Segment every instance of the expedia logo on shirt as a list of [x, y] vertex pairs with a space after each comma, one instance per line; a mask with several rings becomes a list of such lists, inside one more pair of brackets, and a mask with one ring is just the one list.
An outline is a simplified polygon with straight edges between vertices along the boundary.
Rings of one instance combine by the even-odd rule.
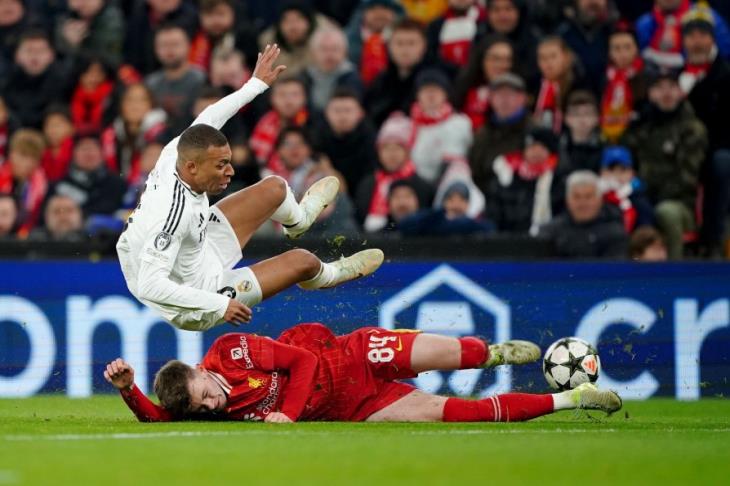
[[279, 378], [278, 372], [273, 372], [271, 375], [271, 381], [268, 389], [268, 393], [265, 399], [257, 406], [257, 410], [261, 412], [263, 415], [267, 415], [273, 411], [273, 406], [274, 408], [278, 399], [279, 391], [278, 377]]
[[163, 231], [159, 233], [155, 239], [154, 244], [155, 248], [159, 251], [163, 251], [167, 249], [170, 244], [172, 239], [171, 235]]
[[240, 348], [234, 348], [236, 349], [240, 349], [242, 353], [242, 356], [246, 364], [246, 369], [253, 369], [254, 365], [250, 357], [249, 350], [248, 342], [247, 341], [246, 336], [240, 336]]

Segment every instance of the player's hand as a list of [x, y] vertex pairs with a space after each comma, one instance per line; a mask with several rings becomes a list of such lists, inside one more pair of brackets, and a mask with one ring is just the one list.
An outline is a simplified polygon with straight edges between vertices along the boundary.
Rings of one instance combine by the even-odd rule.
[[249, 307], [242, 304], [234, 299], [230, 299], [227, 309], [224, 315], [224, 320], [234, 325], [238, 325], [250, 322], [252, 318], [252, 311]]
[[265, 417], [264, 421], [268, 423], [294, 423], [286, 414], [279, 412], [271, 412]]
[[282, 65], [275, 67], [272, 66], [278, 57], [281, 49], [275, 44], [272, 45], [267, 45], [263, 51], [258, 53], [257, 62], [254, 69], [253, 76], [259, 79], [270, 86], [287, 67]]
[[106, 380], [119, 390], [126, 389], [131, 389], [134, 383], [134, 370], [127, 362], [120, 358], [117, 359], [109, 363], [104, 372], [104, 376]]

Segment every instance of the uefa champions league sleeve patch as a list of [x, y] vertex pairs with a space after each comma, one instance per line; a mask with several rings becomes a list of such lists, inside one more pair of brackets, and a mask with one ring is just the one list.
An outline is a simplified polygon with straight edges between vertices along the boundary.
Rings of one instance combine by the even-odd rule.
[[159, 251], [163, 251], [167, 249], [171, 243], [172, 239], [171, 235], [163, 231], [158, 234], [155, 239], [154, 244], [155, 248]]

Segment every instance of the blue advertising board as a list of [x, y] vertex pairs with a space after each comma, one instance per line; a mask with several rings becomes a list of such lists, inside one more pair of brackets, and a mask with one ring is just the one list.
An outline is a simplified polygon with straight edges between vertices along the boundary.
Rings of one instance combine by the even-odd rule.
[[[534, 340], [544, 349], [559, 336], [577, 336], [596, 344], [603, 364], [599, 384], [617, 390], [628, 400], [660, 395], [686, 399], [730, 394], [730, 265], [709, 263], [645, 265], [630, 263], [387, 263], [372, 277], [326, 291], [289, 290], [255, 307], [253, 323], [237, 328], [225, 324], [205, 333], [176, 330], [130, 296], [116, 262], [8, 262], [0, 262], [0, 397], [28, 396], [38, 393], [61, 392], [77, 398], [111, 390], [101, 377], [104, 363], [121, 355], [137, 369], [137, 383], [148, 391], [155, 371], [167, 360], [177, 358], [192, 364], [198, 362], [213, 339], [226, 332], [241, 331], [274, 336], [298, 322], [323, 322], [340, 334], [368, 324], [392, 328], [414, 328], [453, 336], [480, 335], [494, 342], [514, 338]], [[542, 392], [548, 389], [538, 364], [489, 371], [428, 372], [416, 379], [417, 386], [432, 392], [477, 396], [510, 390]]]

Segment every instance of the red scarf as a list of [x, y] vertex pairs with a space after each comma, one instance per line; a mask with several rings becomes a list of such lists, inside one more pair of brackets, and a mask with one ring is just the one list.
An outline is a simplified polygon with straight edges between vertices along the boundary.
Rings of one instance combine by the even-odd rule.
[[628, 233], [631, 233], [636, 226], [637, 218], [637, 212], [635, 206], [634, 208], [629, 197], [620, 195], [616, 190], [610, 190], [604, 194], [604, 201], [617, 207], [622, 211], [622, 214], [625, 228]]
[[364, 31], [362, 34], [363, 41], [360, 59], [360, 76], [365, 86], [367, 86], [382, 72], [387, 68], [388, 62], [388, 57], [387, 46], [382, 34], [376, 33], [368, 34]]
[[508, 164], [519, 177], [524, 180], [535, 180], [545, 173], [551, 170], [554, 170], [557, 165], [558, 159], [557, 155], [552, 154], [544, 161], [540, 163], [528, 163], [524, 158], [522, 152], [518, 151], [506, 155], [505, 158]]
[[690, 0], [683, 0], [677, 11], [665, 14], [656, 4], [653, 10], [653, 14], [657, 27], [651, 40], [650, 45], [655, 50], [666, 53], [681, 53], [682, 49], [682, 32], [681, 19], [691, 8]]
[[205, 32], [201, 29], [195, 36], [191, 42], [188, 60], [193, 65], [198, 67], [205, 72], [209, 72], [212, 49], [213, 46]]
[[440, 123], [451, 117], [454, 112], [452, 105], [447, 102], [443, 104], [435, 114], [426, 114], [417, 102], [412, 104], [410, 115], [412, 122], [412, 131], [409, 146], [413, 146], [417, 137], [420, 127], [424, 126], [428, 126]]
[[[113, 125], [103, 131], [100, 138], [104, 158], [109, 169], [115, 173], [125, 178], [126, 182], [131, 186], [142, 184], [142, 175], [140, 165], [143, 147], [153, 142], [161, 132], [165, 131], [166, 125], [163, 123], [158, 123], [148, 128], [142, 135], [143, 146], [136, 146], [133, 151], [127, 168], [123, 167], [119, 159], [117, 134]], [[122, 172], [126, 170], [126, 174]]]
[[543, 78], [536, 104], [534, 116], [538, 124], [547, 128], [551, 128], [555, 133], [560, 133], [562, 127], [563, 115], [561, 107], [561, 92], [560, 83], [556, 81], [549, 81]]
[[62, 141], [58, 147], [49, 147], [44, 152], [42, 160], [42, 167], [49, 181], [54, 182], [61, 179], [66, 176], [72, 157], [74, 143], [72, 137], [68, 137]]
[[72, 121], [77, 131], [81, 133], [96, 132], [100, 131], [102, 127], [104, 110], [106, 109], [111, 94], [114, 88], [114, 83], [111, 81], [105, 81], [93, 90], [87, 90], [79, 85], [75, 90], [71, 99], [70, 108]]
[[477, 33], [478, 28], [477, 25], [486, 21], [486, 10], [480, 6], [474, 5], [463, 13], [456, 13], [450, 7], [446, 12], [441, 29], [439, 33], [439, 53], [442, 59], [452, 64], [459, 66], [464, 66], [467, 64], [472, 43]]
[[[33, 171], [29, 178], [25, 183], [20, 195], [18, 220], [20, 224], [17, 235], [22, 238], [26, 237], [39, 221], [43, 201], [47, 191], [47, 181], [42, 169], [39, 167]], [[16, 183], [13, 177], [10, 161], [8, 161], [0, 165], [0, 193], [14, 193]]]
[[627, 69], [620, 69], [610, 65], [607, 70], [607, 84], [602, 101], [601, 120], [602, 132], [607, 139], [613, 142], [618, 140], [630, 123], [635, 101], [631, 87], [630, 82], [635, 76], [643, 70], [644, 64], [641, 58], [637, 57]]
[[390, 186], [395, 181], [409, 178], [416, 173], [416, 168], [412, 161], [408, 160], [401, 168], [393, 172], [387, 172], [381, 168], [375, 171], [375, 185], [369, 207], [368, 215], [383, 216], [387, 216], [388, 212], [388, 194]]
[[249, 140], [250, 146], [257, 160], [261, 166], [267, 166], [273, 171], [278, 173], [284, 170], [280, 160], [275, 152], [274, 147], [277, 138], [281, 130], [285, 125], [298, 126], [303, 126], [307, 121], [309, 116], [306, 109], [302, 109], [296, 114], [292, 120], [287, 122], [282, 120], [280, 115], [274, 110], [271, 110], [264, 115], [255, 126], [253, 131]]
[[489, 112], [489, 89], [487, 85], [481, 85], [481, 86], [470, 88], [467, 93], [466, 98], [462, 107], [462, 112], [468, 116], [471, 119], [474, 132], [478, 131], [484, 124]]

